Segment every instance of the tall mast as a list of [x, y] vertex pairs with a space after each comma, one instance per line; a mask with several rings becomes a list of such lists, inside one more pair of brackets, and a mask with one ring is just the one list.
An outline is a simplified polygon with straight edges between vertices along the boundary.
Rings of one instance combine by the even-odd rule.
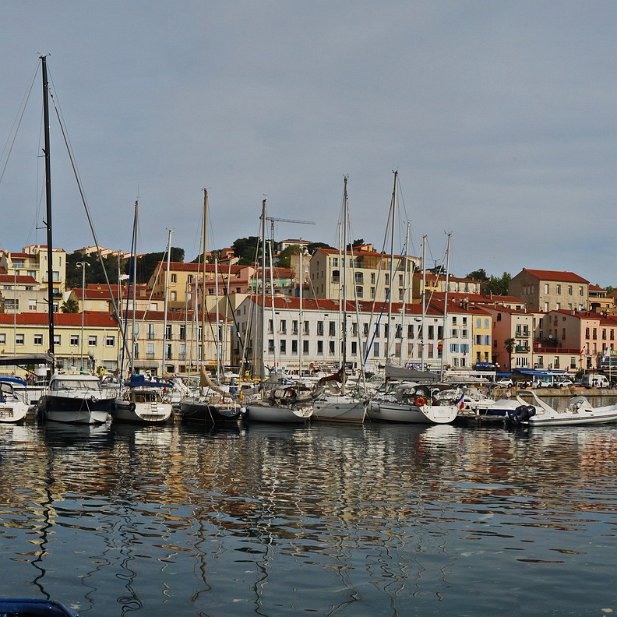
[[447, 309], [448, 303], [449, 279], [450, 248], [451, 242], [451, 231], [447, 235], [446, 264], [446, 272], [445, 285], [444, 302], [443, 319], [442, 346], [441, 369], [442, 379], [444, 373], [447, 344], [450, 339], [449, 331], [447, 333], [447, 321], [448, 313]]
[[393, 186], [390, 209], [390, 257], [389, 272], [388, 303], [388, 314], [385, 359], [387, 364], [389, 360], [392, 335], [391, 337], [392, 321], [392, 295], [394, 271], [394, 242], [395, 230], [396, 208], [396, 195], [398, 171], [394, 171], [394, 177]]
[[165, 370], [165, 363], [167, 339], [166, 335], [167, 329], [168, 293], [170, 274], [170, 262], [171, 242], [172, 230], [168, 229], [167, 256], [167, 262], [165, 286], [164, 299], [164, 308], [163, 349], [161, 371], [161, 377], [163, 377]]
[[426, 370], [426, 335], [425, 331], [426, 311], [426, 267], [425, 263], [426, 235], [422, 235], [422, 266], [423, 270], [422, 277], [422, 306], [421, 329], [421, 370]]
[[342, 375], [342, 393], [344, 393], [346, 373], [347, 351], [347, 334], [346, 330], [347, 314], [347, 308], [346, 306], [347, 300], [347, 229], [349, 216], [348, 209], [348, 193], [347, 189], [348, 177], [344, 176], [344, 202], [343, 207], [344, 211], [343, 222], [342, 244], [343, 254], [343, 261], [342, 265], [343, 275], [342, 302]]
[[260, 326], [261, 334], [261, 350], [260, 359], [259, 376], [262, 380], [265, 379], [265, 356], [266, 352], [265, 331], [265, 304], [266, 292], [265, 288], [266, 268], [265, 225], [266, 227], [266, 199], [262, 199], [261, 229], [261, 245], [262, 253], [261, 276], [261, 322]]
[[49, 126], [48, 84], [48, 80], [46, 60], [46, 56], [41, 56], [43, 89], [44, 131], [45, 184], [46, 186], [46, 219], [45, 223], [47, 232], [47, 245], [48, 309], [49, 353], [53, 356], [55, 351], [54, 336], [54, 304], [53, 281], [53, 266], [52, 259], [53, 255], [52, 234], [52, 212], [51, 189], [50, 141]]

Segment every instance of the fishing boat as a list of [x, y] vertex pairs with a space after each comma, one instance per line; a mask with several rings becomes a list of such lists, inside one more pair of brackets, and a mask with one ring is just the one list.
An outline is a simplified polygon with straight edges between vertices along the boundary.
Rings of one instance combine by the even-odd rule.
[[0, 381], [0, 423], [20, 423], [25, 421], [29, 406], [19, 398], [10, 382]]
[[52, 375], [46, 392], [39, 401], [37, 408], [39, 418], [45, 421], [50, 421], [83, 424], [101, 424], [106, 422], [114, 407], [115, 395], [106, 390], [102, 389], [99, 378], [95, 375], [84, 373], [63, 373], [59, 372]]
[[[543, 400], [532, 390], [521, 390], [516, 398], [519, 404], [516, 410], [508, 414], [508, 421], [515, 426], [521, 425], [537, 427], [546, 426], [573, 426], [610, 423], [617, 421], [617, 404], [605, 406], [594, 407], [586, 397], [578, 395], [570, 398], [564, 411], [555, 409]], [[531, 398], [529, 403], [524, 397]]]

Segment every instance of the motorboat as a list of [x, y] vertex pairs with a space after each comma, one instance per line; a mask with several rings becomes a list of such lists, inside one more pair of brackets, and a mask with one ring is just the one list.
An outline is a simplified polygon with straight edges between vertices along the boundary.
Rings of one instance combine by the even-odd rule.
[[172, 386], [168, 382], [147, 380], [144, 375], [131, 375], [131, 379], [126, 382], [126, 387], [115, 400], [113, 409], [111, 413], [113, 421], [147, 424], [163, 424], [171, 418], [173, 410], [171, 400], [167, 395]]
[[19, 423], [25, 421], [29, 406], [21, 400], [15, 391], [11, 382], [0, 381], [0, 423]]
[[[541, 426], [572, 426], [609, 423], [617, 421], [617, 404], [605, 406], [594, 407], [585, 396], [578, 395], [570, 398], [564, 411], [555, 409], [543, 400], [532, 390], [520, 391], [516, 399], [519, 404], [518, 408], [508, 414], [508, 420], [512, 425]], [[531, 402], [526, 401], [523, 397], [531, 398]]]
[[46, 393], [38, 400], [38, 414], [41, 420], [85, 424], [100, 424], [106, 422], [114, 407], [115, 397], [114, 393], [102, 389], [99, 378], [95, 375], [86, 373], [54, 373], [51, 378]]

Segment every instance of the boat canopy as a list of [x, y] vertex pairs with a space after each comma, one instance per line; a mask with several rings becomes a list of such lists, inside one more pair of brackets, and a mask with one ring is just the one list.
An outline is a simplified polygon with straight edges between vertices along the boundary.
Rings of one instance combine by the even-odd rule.
[[435, 382], [440, 380], [440, 375], [430, 371], [422, 371], [403, 367], [399, 367], [388, 363], [385, 367], [385, 375], [386, 379], [403, 379], [421, 382]]
[[125, 381], [125, 385], [129, 387], [152, 387], [169, 388], [173, 388], [173, 384], [168, 381], [160, 380], [146, 380], [146, 376], [142, 374], [131, 374], [130, 379]]
[[39, 364], [46, 364], [53, 365], [54, 361], [53, 356], [47, 353], [33, 353], [35, 354], [4, 356], [0, 356], [0, 366], [19, 366]]

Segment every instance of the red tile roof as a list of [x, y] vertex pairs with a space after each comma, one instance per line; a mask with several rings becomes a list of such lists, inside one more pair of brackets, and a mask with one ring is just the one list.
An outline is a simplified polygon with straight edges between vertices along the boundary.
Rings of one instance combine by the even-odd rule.
[[561, 282], [584, 283], [589, 283], [589, 281], [578, 275], [572, 272], [567, 271], [563, 271], [541, 270], [524, 268], [523, 271], [540, 280], [545, 280]]

